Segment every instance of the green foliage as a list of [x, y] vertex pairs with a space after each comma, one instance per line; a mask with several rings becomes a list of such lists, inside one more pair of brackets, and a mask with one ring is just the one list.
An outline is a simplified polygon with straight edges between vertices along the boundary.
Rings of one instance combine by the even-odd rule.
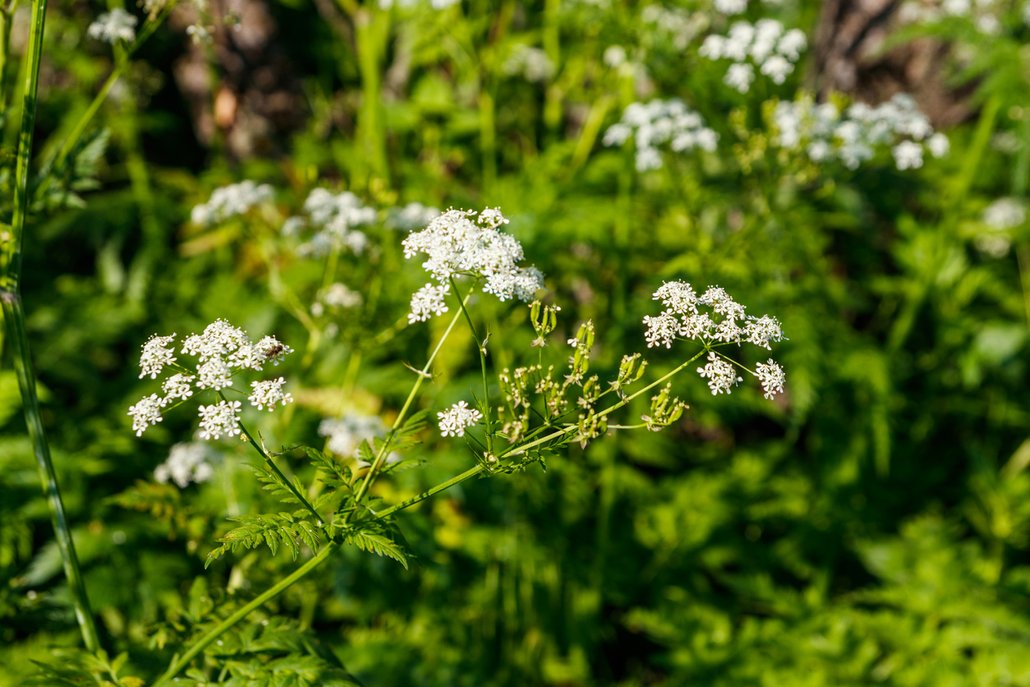
[[277, 555], [281, 546], [289, 551], [295, 561], [304, 545], [315, 551], [324, 540], [319, 526], [308, 519], [309, 514], [304, 510], [299, 510], [292, 513], [286, 512], [238, 516], [229, 520], [240, 524], [218, 539], [223, 544], [211, 550], [205, 561], [205, 568], [228, 552], [236, 553], [266, 545], [273, 555]]
[[[238, 685], [870, 685], [1030, 685], [1030, 388], [1030, 227], [1026, 219], [999, 230], [984, 213], [1005, 197], [1025, 206], [1030, 173], [1025, 24], [1012, 2], [989, 39], [971, 16], [906, 28], [897, 43], [925, 33], [954, 45], [941, 62], [968, 120], [947, 130], [951, 153], [898, 172], [887, 146], [854, 170], [776, 146], [775, 104], [796, 99], [814, 50], [784, 85], [758, 79], [746, 95], [725, 86], [721, 67], [698, 54], [705, 34], [770, 15], [811, 35], [820, 4], [750, 5], [740, 17], [722, 17], [706, 3], [464, 2], [438, 12], [428, 3], [267, 3], [276, 62], [287, 74], [272, 95], [247, 89], [270, 78], [203, 61], [233, 54], [250, 34], [218, 29], [213, 46], [194, 46], [176, 25], [162, 26], [132, 59], [119, 88], [58, 163], [55, 157], [117, 59], [84, 30], [106, 5], [50, 1], [33, 172], [34, 211], [25, 240], [23, 294], [47, 433], [101, 635], [116, 660], [63, 649], [79, 642], [7, 352], [0, 382], [0, 684], [150, 685], [182, 651], [329, 546], [329, 559], [207, 646], [181, 674], [190, 683]], [[255, 454], [244, 441], [220, 442], [209, 480], [183, 488], [155, 481], [154, 469], [196, 429], [190, 400], [137, 440], [125, 411], [142, 393], [134, 358], [150, 333], [195, 331], [218, 316], [296, 347], [280, 368], [296, 402], [273, 413], [244, 411], [246, 425], [281, 449], [251, 471]], [[408, 297], [427, 280], [416, 261], [404, 261], [397, 211], [410, 201], [444, 207], [501, 207], [531, 261], [547, 275], [545, 301], [528, 310], [477, 293], [468, 306], [478, 332], [459, 325], [426, 373], [418, 373], [453, 314], [408, 325]], [[775, 355], [787, 371], [787, 393], [769, 403], [753, 388], [713, 397], [693, 366], [648, 393], [629, 398], [695, 353], [646, 347], [641, 319], [656, 312], [650, 295], [664, 280], [723, 285], [755, 311], [776, 314], [788, 338]], [[661, 167], [638, 173], [632, 144], [605, 146], [604, 134], [629, 104], [652, 98], [681, 98], [720, 136], [717, 153], [660, 151]], [[374, 213], [361, 253], [342, 245], [306, 254], [314, 228], [283, 232], [289, 217], [311, 218], [304, 202], [312, 188], [351, 192]], [[245, 178], [275, 186], [275, 197], [214, 228], [192, 224], [189, 212], [216, 188]], [[481, 424], [457, 441], [438, 437], [434, 414], [462, 399], [492, 412], [494, 451]], [[5, 114], [0, 159], [0, 234], [9, 224], [15, 121]], [[174, 65], [191, 65], [214, 80], [189, 121]], [[325, 419], [379, 418], [375, 434], [340, 443], [319, 431]], [[540, 82], [511, 67], [522, 46], [540, 48], [553, 70]], [[275, 102], [307, 118], [287, 135], [255, 103]], [[492, 479], [463, 481], [424, 499], [426, 492], [473, 467]], [[6, 112], [15, 112], [14, 62], [6, 63]], [[205, 102], [225, 103], [240, 108], [209, 122]], [[477, 349], [486, 339], [488, 378], [484, 386]], [[748, 370], [767, 356], [739, 351]], [[423, 384], [393, 431], [414, 383]], [[240, 64], [269, 66], [249, 52]]]

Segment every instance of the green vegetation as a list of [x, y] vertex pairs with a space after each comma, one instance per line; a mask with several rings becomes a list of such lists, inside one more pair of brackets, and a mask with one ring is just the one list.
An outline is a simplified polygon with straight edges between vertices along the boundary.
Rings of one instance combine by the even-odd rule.
[[938, 41], [943, 96], [964, 113], [955, 124], [932, 123], [913, 98], [812, 92], [824, 70], [814, 45], [821, 3], [682, 0], [661, 3], [578, 0], [428, 2], [146, 0], [135, 6], [50, 0], [0, 0], [0, 295], [4, 322], [0, 363], [0, 660], [2, 685], [444, 685], [449, 686], [1030, 685], [1030, 106], [1030, 4], [899, 3], [884, 50]]

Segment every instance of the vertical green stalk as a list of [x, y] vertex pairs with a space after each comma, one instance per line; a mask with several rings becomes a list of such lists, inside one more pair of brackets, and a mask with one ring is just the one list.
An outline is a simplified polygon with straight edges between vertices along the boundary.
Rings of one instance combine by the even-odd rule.
[[362, 101], [357, 128], [358, 137], [366, 163], [367, 178], [361, 181], [368, 186], [374, 186], [376, 182], [389, 184], [382, 105], [382, 89], [381, 64], [389, 31], [389, 14], [367, 9], [358, 9], [353, 16], [355, 29], [354, 33], [362, 87]]
[[12, 352], [28, 430], [40, 473], [66, 575], [72, 595], [76, 616], [87, 649], [94, 653], [100, 649], [100, 643], [79, 566], [42, 422], [38, 398], [36, 394], [36, 378], [31, 359], [25, 325], [25, 315], [20, 294], [21, 248], [28, 211], [28, 182], [46, 9], [46, 0], [33, 0], [26, 59], [24, 90], [14, 178], [14, 204], [10, 233], [0, 238], [0, 297], [8, 339], [13, 347]]
[[4, 114], [7, 110], [7, 81], [6, 77], [8, 60], [10, 52], [10, 39], [13, 16], [13, 7], [8, 7], [6, 0], [0, 0], [4, 3], [0, 7], [0, 130], [2, 130], [5, 118]]

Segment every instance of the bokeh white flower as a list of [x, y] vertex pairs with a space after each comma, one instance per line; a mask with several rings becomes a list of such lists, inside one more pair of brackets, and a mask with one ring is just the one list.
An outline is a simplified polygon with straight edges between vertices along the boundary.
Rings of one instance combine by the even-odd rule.
[[119, 41], [130, 43], [135, 40], [138, 21], [136, 17], [125, 10], [120, 8], [115, 8], [109, 12], [99, 15], [95, 21], [91, 23], [87, 30], [88, 36], [94, 39], [113, 44]]

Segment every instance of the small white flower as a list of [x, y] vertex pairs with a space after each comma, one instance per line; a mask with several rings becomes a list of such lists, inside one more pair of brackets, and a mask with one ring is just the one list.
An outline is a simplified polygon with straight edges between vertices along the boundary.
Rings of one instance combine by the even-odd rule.
[[118, 41], [122, 41], [130, 43], [135, 40], [136, 35], [135, 28], [138, 22], [137, 18], [123, 9], [117, 8], [107, 13], [103, 13], [89, 26], [87, 33], [91, 38], [113, 44]]
[[161, 409], [165, 404], [165, 400], [154, 394], [142, 399], [128, 409], [128, 413], [133, 419], [133, 428], [138, 438], [146, 429], [162, 421]]
[[777, 394], [782, 394], [785, 382], [785, 374], [781, 367], [771, 358], [765, 363], [758, 363], [756, 366], [756, 376], [759, 380], [763, 389], [765, 398], [771, 400]]
[[162, 390], [165, 395], [164, 400], [165, 403], [178, 399], [185, 400], [192, 396], [194, 392], [190, 384], [195, 378], [194, 376], [181, 373], [176, 373], [164, 381], [162, 385]]
[[704, 305], [711, 307], [714, 312], [725, 317], [736, 320], [745, 318], [745, 307], [733, 300], [723, 288], [716, 286], [710, 286], [699, 299], [698, 302]]
[[198, 388], [219, 390], [228, 387], [232, 384], [232, 374], [230, 369], [224, 360], [220, 358], [212, 358], [202, 363], [197, 369], [197, 379], [196, 384]]
[[679, 319], [670, 313], [664, 312], [655, 317], [645, 316], [643, 320], [646, 328], [645, 339], [648, 347], [663, 346], [670, 349], [675, 339], [680, 336], [681, 324]]
[[698, 299], [697, 294], [689, 283], [680, 281], [674, 282], [666, 282], [653, 293], [653, 300], [660, 300], [663, 305], [680, 315], [696, 314]]
[[705, 367], [697, 368], [698, 374], [703, 378], [707, 378], [709, 387], [714, 395], [721, 393], [729, 394], [736, 385], [743, 381], [736, 371], [732, 364], [710, 351]]
[[767, 315], [764, 315], [758, 318], [750, 317], [742, 330], [743, 338], [748, 342], [771, 351], [770, 343], [782, 341], [783, 337], [782, 329], [778, 321], [774, 318]]
[[253, 390], [248, 400], [252, 405], [260, 410], [267, 408], [269, 412], [274, 411], [276, 406], [280, 404], [284, 406], [294, 401], [291, 393], [284, 393], [282, 388], [286, 380], [282, 377], [272, 380], [251, 382]]
[[466, 430], [479, 422], [482, 418], [480, 411], [474, 408], [470, 408], [465, 401], [460, 401], [447, 410], [437, 413], [439, 421], [440, 432], [443, 437], [452, 436], [460, 437], [464, 435]]
[[428, 320], [433, 315], [440, 315], [448, 311], [448, 307], [446, 303], [446, 297], [450, 289], [447, 285], [437, 286], [429, 283], [413, 294], [410, 303], [411, 312], [407, 315], [409, 324]]
[[140, 359], [140, 379], [149, 376], [154, 380], [162, 372], [165, 366], [173, 364], [176, 360], [173, 350], [168, 347], [177, 335], [173, 334], [168, 336], [151, 336], [143, 346]]
[[214, 405], [201, 405], [198, 409], [200, 420], [198, 433], [201, 439], [208, 440], [217, 440], [224, 434], [230, 437], [241, 434], [239, 412], [241, 405], [239, 401], [227, 401], [223, 400]]

